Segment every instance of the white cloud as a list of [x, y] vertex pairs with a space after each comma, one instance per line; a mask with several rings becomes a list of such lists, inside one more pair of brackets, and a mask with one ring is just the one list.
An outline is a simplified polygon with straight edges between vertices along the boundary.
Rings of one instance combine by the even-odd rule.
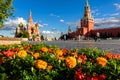
[[53, 34], [53, 32], [51, 31], [42, 31], [43, 34]]
[[56, 31], [56, 28], [52, 28], [52, 31]]
[[60, 32], [58, 31], [47, 31], [43, 30], [45, 31], [41, 31], [41, 35], [45, 36], [43, 37], [52, 38], [56, 38], [54, 37], [59, 38], [60, 36]]
[[[96, 27], [102, 28], [115, 27], [120, 27], [120, 17], [117, 16], [119, 14], [116, 14], [118, 13], [114, 14], [111, 14], [111, 17], [107, 18], [95, 18], [94, 23], [95, 21], [95, 27], [98, 28]], [[80, 26], [80, 20], [78, 20], [74, 22], [67, 22], [65, 23], [69, 26], [76, 26], [74, 27], [79, 26]], [[116, 15], [116, 16], [117, 17], [113, 17], [115, 15]], [[112, 16], [112, 15], [113, 15], [113, 16]]]
[[99, 14], [98, 9], [93, 9], [95, 10], [91, 10], [91, 14], [94, 16], [96, 16], [100, 15], [100, 12]]
[[43, 24], [43, 26], [48, 26], [48, 24]]
[[48, 24], [39, 24], [39, 27], [43, 27], [48, 26]]
[[13, 20], [12, 19], [8, 19], [7, 22], [6, 20], [4, 24], [5, 26], [3, 29], [7, 30], [14, 29], [19, 26], [18, 25], [21, 21], [25, 26], [27, 23], [28, 22], [21, 17], [17, 17], [17, 18]]
[[70, 22], [66, 22], [67, 25], [72, 26], [80, 26], [80, 20], [76, 20], [78, 21]]
[[120, 27], [120, 17], [111, 17], [109, 18], [101, 18], [95, 19], [95, 27], [105, 27], [103, 28], [108, 27]]
[[119, 11], [120, 9], [120, 4], [116, 3], [114, 4], [113, 4]]
[[120, 15], [120, 13], [115, 13], [111, 14], [111, 16], [116, 16]]
[[61, 17], [55, 14], [51, 13], [50, 16], [59, 17], [57, 18]]
[[[1, 29], [8, 30], [15, 29], [17, 26], [18, 28], [18, 26], [21, 21], [24, 25], [25, 27], [27, 24], [27, 20], [25, 20], [25, 19], [21, 17], [18, 17], [14, 19], [8, 19], [8, 20], [4, 22], [5, 27]], [[39, 22], [39, 27], [44, 27], [49, 25], [47, 24], [40, 24]], [[34, 23], [36, 23], [35, 21]]]
[[109, 17], [115, 16], [119, 16], [120, 14], [120, 13], [115, 13], [111, 14], [107, 14], [101, 15], [105, 17], [108, 16], [106, 17], [111, 16]]
[[39, 23], [39, 27], [44, 27], [44, 25], [40, 24]]
[[64, 22], [63, 18], [62, 20], [61, 18], [60, 22]]

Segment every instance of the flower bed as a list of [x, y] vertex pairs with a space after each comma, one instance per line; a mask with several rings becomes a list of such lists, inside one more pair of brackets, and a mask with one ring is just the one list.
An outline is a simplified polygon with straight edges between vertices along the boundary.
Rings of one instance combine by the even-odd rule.
[[58, 47], [54, 45], [46, 45], [42, 43], [43, 44], [20, 44], [5, 46], [7, 45], [0, 46], [0, 80], [114, 80], [119, 80], [120, 78], [120, 55], [118, 54], [113, 54], [102, 51], [96, 48], [91, 48], [93, 49], [88, 48], [80, 49], [74, 49], [70, 50], [66, 48], [65, 49], [61, 49]]

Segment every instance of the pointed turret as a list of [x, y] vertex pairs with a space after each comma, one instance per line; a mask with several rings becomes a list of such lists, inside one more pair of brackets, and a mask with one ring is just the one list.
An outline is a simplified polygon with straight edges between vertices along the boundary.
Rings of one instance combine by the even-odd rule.
[[89, 19], [93, 20], [93, 18], [91, 16], [90, 7], [88, 1], [89, 0], [86, 0], [86, 4], [84, 10], [85, 8], [84, 13], [83, 19]]
[[70, 25], [68, 28], [68, 33], [71, 33], [72, 31]]
[[29, 25], [33, 26], [34, 25], [32, 17], [32, 12], [30, 10], [30, 15], [28, 21]]
[[89, 0], [86, 0], [86, 6], [89, 6], [88, 1]]

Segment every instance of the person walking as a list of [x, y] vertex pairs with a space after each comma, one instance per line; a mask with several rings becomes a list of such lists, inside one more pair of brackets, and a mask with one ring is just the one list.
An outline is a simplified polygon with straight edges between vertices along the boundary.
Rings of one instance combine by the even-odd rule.
[[64, 35], [64, 42], [66, 39], [66, 35]]
[[95, 43], [96, 41], [100, 42], [100, 33], [98, 31], [95, 37]]

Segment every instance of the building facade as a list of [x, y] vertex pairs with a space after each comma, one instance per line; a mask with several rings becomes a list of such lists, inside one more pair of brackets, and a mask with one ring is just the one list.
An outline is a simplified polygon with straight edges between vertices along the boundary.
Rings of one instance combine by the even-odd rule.
[[86, 3], [84, 9], [84, 13], [83, 17], [80, 22], [80, 26], [82, 27], [79, 28], [77, 27], [75, 32], [72, 32], [69, 26], [68, 32], [68, 36], [72, 37], [70, 38], [75, 38], [79, 36], [80, 34], [80, 36], [91, 37], [95, 37], [97, 33], [100, 33], [100, 36], [104, 38], [111, 37], [120, 37], [120, 27], [108, 28], [98, 29], [94, 29], [94, 18], [92, 18], [90, 10], [90, 6], [89, 5], [88, 0], [86, 0]]

